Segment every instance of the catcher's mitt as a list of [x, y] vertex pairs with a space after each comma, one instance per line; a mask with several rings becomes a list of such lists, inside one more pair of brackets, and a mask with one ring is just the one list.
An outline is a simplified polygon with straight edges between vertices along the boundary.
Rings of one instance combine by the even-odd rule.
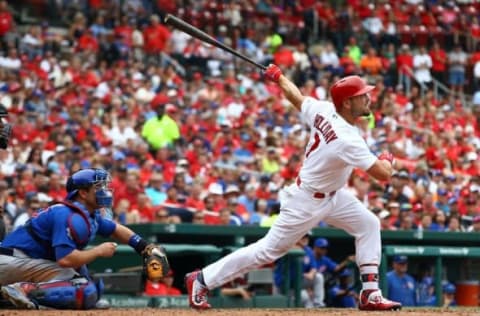
[[164, 248], [161, 247], [154, 244], [148, 244], [142, 253], [144, 273], [146, 278], [151, 281], [157, 281], [167, 275], [170, 269], [167, 257]]

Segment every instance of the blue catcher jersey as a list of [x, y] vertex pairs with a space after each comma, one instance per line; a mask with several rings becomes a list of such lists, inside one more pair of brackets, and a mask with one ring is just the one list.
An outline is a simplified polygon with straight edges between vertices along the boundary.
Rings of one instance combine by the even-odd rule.
[[[103, 218], [98, 210], [91, 215], [80, 202], [72, 202], [75, 206], [83, 212], [85, 216], [82, 216], [64, 204], [55, 204], [39, 212], [37, 216], [31, 218], [27, 224], [18, 228], [5, 237], [2, 246], [21, 250], [30, 257], [52, 260], [58, 260], [69, 254], [76, 249], [83, 249], [89, 241], [93, 240], [97, 234], [104, 237], [109, 237], [114, 231], [117, 225], [113, 221]], [[89, 225], [86, 223], [84, 218], [88, 219]]]

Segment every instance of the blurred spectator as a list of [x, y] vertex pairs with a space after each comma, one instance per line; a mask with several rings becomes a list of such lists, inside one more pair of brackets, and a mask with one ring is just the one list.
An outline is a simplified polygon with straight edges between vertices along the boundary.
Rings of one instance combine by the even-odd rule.
[[145, 122], [142, 129], [142, 135], [146, 140], [149, 143], [152, 153], [154, 153], [160, 148], [168, 146], [172, 146], [180, 139], [178, 124], [165, 112], [167, 104], [163, 103], [158, 104], [154, 104], [156, 115]]
[[330, 289], [328, 295], [329, 307], [346, 308], [356, 308], [358, 300], [358, 294], [355, 290], [355, 286], [353, 282], [353, 272], [349, 269], [345, 268], [345, 269], [337, 275], [338, 283]]
[[435, 294], [435, 287], [434, 280], [432, 277], [432, 270], [430, 265], [421, 264], [419, 270], [419, 275], [417, 285], [417, 306], [435, 306], [436, 297]]
[[434, 78], [444, 84], [447, 83], [446, 76], [447, 65], [447, 61], [448, 61], [446, 52], [440, 45], [438, 41], [435, 40], [429, 53], [432, 63], [431, 70], [433, 78]]
[[145, 190], [145, 192], [150, 199], [152, 203], [152, 205], [156, 206], [161, 204], [166, 200], [167, 196], [164, 190], [164, 181], [162, 173], [158, 172], [154, 172], [151, 176], [148, 184]]
[[195, 212], [193, 215], [192, 220], [192, 224], [203, 225], [205, 224], [205, 216], [203, 212]]
[[393, 259], [393, 270], [389, 271], [387, 274], [388, 294], [388, 298], [392, 300], [396, 300], [402, 303], [403, 306], [416, 306], [416, 283], [413, 277], [407, 273], [408, 267], [408, 257], [401, 255], [396, 255]]
[[480, 232], [480, 215], [478, 215], [473, 218], [471, 226], [468, 227], [467, 231], [470, 232]]
[[400, 49], [399, 54], [398, 52], [396, 62], [398, 69], [398, 77], [397, 82], [403, 88], [403, 93], [409, 97], [412, 85], [413, 57], [410, 51], [410, 48], [408, 44], [403, 44]]
[[432, 64], [432, 60], [430, 55], [428, 54], [425, 46], [420, 46], [417, 53], [414, 54], [413, 59], [414, 75], [417, 82], [419, 83], [422, 90], [427, 90], [431, 86], [432, 80], [431, 72]]
[[453, 51], [448, 54], [448, 62], [449, 66], [448, 68], [449, 78], [449, 82], [451, 89], [455, 92], [459, 93], [463, 93], [466, 78], [465, 77], [467, 62], [467, 55], [463, 50], [460, 44], [456, 44]]
[[35, 192], [27, 192], [25, 195], [25, 204], [23, 209], [17, 210], [17, 214], [13, 219], [13, 223], [12, 230], [14, 230], [20, 226], [24, 225], [40, 208], [40, 203], [38, 198], [38, 194]]
[[254, 294], [254, 293], [248, 285], [246, 277], [242, 277], [244, 278], [238, 278], [231, 281], [223, 285], [220, 290], [220, 294], [223, 296], [227, 296], [238, 297], [242, 298], [244, 300], [250, 300]]
[[455, 298], [456, 293], [456, 289], [455, 285], [449, 282], [446, 282], [442, 287], [442, 295], [443, 307], [448, 307], [457, 306], [457, 304]]
[[159, 280], [146, 280], [144, 294], [150, 296], [178, 296], [182, 294], [180, 290], [173, 286], [174, 278], [174, 272], [171, 268], [167, 275]]
[[[329, 244], [328, 239], [320, 237], [314, 240], [313, 249], [318, 275], [319, 274], [323, 275], [322, 276], [321, 280], [323, 284], [322, 289], [328, 292], [335, 282], [337, 274], [347, 267], [351, 263], [355, 262], [355, 256], [352, 255], [347, 257], [346, 259], [339, 263], [336, 262], [327, 256]], [[321, 294], [324, 299], [325, 296], [325, 292]]]
[[160, 54], [167, 49], [171, 35], [169, 29], [165, 26], [160, 23], [160, 17], [157, 15], [152, 15], [150, 18], [150, 24], [143, 30], [144, 44], [144, 49], [147, 57], [155, 62], [159, 62]]

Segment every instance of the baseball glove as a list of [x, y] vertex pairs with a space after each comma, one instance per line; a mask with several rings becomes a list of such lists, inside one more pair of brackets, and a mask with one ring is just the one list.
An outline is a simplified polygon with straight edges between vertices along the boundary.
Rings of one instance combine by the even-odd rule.
[[153, 244], [148, 244], [142, 253], [143, 261], [143, 267], [145, 276], [148, 280], [153, 281], [157, 281], [167, 275], [170, 269], [169, 264], [164, 248]]

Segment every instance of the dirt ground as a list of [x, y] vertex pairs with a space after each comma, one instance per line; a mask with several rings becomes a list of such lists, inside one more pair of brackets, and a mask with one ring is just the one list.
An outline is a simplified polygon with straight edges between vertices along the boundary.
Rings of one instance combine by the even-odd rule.
[[48, 310], [38, 311], [0, 310], [0, 316], [51, 316], [88, 316], [138, 316], [157, 315], [180, 316], [191, 316], [193, 315], [206, 316], [274, 316], [278, 315], [285, 316], [316, 316], [320, 315], [335, 316], [364, 316], [368, 313], [376, 315], [383, 315], [391, 313], [396, 316], [427, 316], [432, 315], [471, 316], [476, 316], [480, 315], [480, 307], [478, 308], [428, 309], [413, 308], [395, 312], [364, 312], [352, 309], [313, 309], [309, 310], [305, 309], [215, 309], [204, 311], [198, 311], [187, 309], [156, 309], [152, 308], [136, 309], [117, 309], [103, 310], [81, 311], [68, 311]]

